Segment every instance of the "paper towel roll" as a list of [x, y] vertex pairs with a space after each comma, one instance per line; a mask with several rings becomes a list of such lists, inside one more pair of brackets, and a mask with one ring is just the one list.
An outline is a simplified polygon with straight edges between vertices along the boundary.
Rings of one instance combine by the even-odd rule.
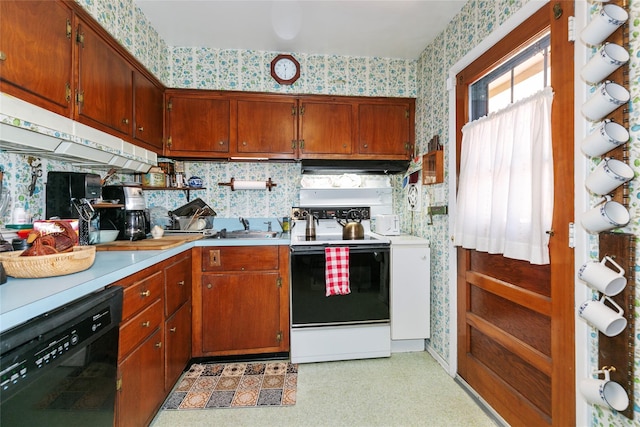
[[233, 190], [260, 190], [265, 189], [267, 185], [267, 181], [246, 181], [234, 180], [233, 185]]

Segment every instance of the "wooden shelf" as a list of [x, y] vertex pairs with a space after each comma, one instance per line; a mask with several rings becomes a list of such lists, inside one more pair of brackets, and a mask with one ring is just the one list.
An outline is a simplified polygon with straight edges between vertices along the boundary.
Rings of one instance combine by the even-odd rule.
[[423, 155], [422, 174], [422, 184], [427, 185], [436, 184], [444, 182], [443, 150], [434, 150]]
[[204, 187], [160, 187], [142, 186], [143, 191], [144, 190], [167, 191], [172, 191], [179, 190], [184, 191], [186, 195], [187, 201], [189, 201], [190, 197], [190, 191], [195, 190], [206, 190], [206, 188]]

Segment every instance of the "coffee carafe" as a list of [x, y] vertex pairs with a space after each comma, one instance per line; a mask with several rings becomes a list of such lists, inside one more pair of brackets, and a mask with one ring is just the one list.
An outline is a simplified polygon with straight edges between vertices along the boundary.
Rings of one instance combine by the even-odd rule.
[[123, 231], [124, 237], [127, 240], [135, 241], [136, 240], [141, 240], [146, 238], [146, 234], [147, 224], [145, 213], [143, 210], [125, 210], [125, 226]]
[[315, 240], [316, 236], [316, 222], [318, 222], [318, 220], [315, 216], [310, 213], [308, 213], [306, 219], [306, 223], [305, 236], [307, 240]]

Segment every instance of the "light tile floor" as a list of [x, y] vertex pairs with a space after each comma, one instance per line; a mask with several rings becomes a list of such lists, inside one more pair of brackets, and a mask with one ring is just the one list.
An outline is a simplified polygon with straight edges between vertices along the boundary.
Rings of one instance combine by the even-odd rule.
[[372, 427], [376, 426], [483, 427], [495, 427], [499, 424], [487, 415], [475, 401], [442, 368], [427, 352], [397, 353], [388, 358], [304, 364], [299, 365], [297, 400], [295, 406], [285, 407], [251, 408], [232, 408], [201, 410], [160, 410], [151, 427], [180, 426], [239, 426]]

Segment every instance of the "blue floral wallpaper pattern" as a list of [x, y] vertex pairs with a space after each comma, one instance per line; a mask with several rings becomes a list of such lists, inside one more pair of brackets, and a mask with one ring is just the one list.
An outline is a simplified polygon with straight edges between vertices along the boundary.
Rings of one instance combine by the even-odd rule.
[[[445, 165], [450, 154], [448, 96], [446, 81], [449, 68], [524, 5], [527, 0], [469, 0], [441, 34], [426, 47], [416, 62], [384, 58], [366, 58], [314, 55], [294, 53], [301, 63], [304, 74], [297, 84], [290, 87], [279, 86], [269, 77], [268, 66], [275, 52], [172, 47], [166, 45], [132, 0], [76, 0], [85, 8], [153, 73], [168, 86], [184, 88], [347, 95], [416, 97], [416, 138], [419, 153], [423, 153], [430, 138], [437, 134], [444, 145]], [[238, 163], [190, 162], [185, 164], [186, 174], [204, 177], [206, 188], [194, 194], [211, 204], [221, 217], [247, 216], [260, 217], [276, 217], [286, 215], [288, 208], [296, 203], [300, 176], [299, 166], [294, 163]], [[423, 213], [409, 212], [402, 201], [401, 181], [397, 178], [393, 180], [396, 206], [402, 217], [402, 229], [429, 239], [431, 243], [431, 305], [432, 327], [429, 347], [445, 361], [449, 359], [449, 343], [457, 338], [450, 335], [449, 302], [450, 286], [456, 286], [448, 281], [449, 260], [448, 216], [434, 216], [432, 220]], [[628, 3], [631, 14], [631, 127], [631, 163], [637, 174], [640, 170], [640, 57], [640, 1], [632, 0]], [[38, 181], [34, 195], [29, 198], [27, 189], [30, 173], [25, 157], [0, 151], [0, 162], [5, 172], [5, 184], [11, 191], [13, 206], [24, 206], [36, 217], [42, 217], [44, 205], [42, 179]], [[217, 186], [218, 182], [228, 182], [231, 178], [263, 180], [270, 177], [279, 184], [275, 192], [232, 192], [226, 187]], [[171, 208], [183, 204], [187, 197], [181, 192], [156, 191], [146, 193], [148, 205]], [[611, 411], [593, 408], [592, 426], [631, 426], [634, 422]], [[640, 187], [636, 178], [630, 185], [632, 222], [624, 231], [640, 234]], [[640, 419], [640, 346], [636, 346], [635, 363], [636, 399], [633, 403], [636, 419]], [[447, 194], [446, 184], [421, 187], [426, 201], [436, 198], [438, 192]], [[56, 170], [78, 170], [68, 163], [43, 160], [43, 171]], [[591, 240], [588, 248], [577, 248], [597, 259], [597, 244]], [[592, 345], [588, 350], [594, 361], [597, 337], [594, 333]], [[640, 282], [640, 266], [636, 264], [636, 278]], [[576, 191], [581, 191], [582, 183], [576, 183]], [[591, 7], [596, 10], [599, 3], [595, 1]], [[635, 306], [640, 306], [640, 301], [636, 295]], [[119, 176], [123, 181], [132, 177]], [[640, 338], [638, 328], [635, 337]]]

